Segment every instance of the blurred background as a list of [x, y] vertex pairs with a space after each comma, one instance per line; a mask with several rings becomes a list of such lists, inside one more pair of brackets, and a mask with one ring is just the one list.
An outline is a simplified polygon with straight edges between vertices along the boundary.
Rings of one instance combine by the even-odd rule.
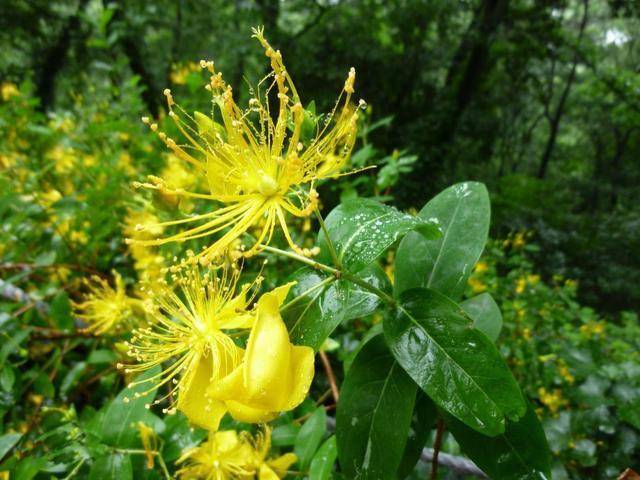
[[[186, 111], [208, 111], [211, 105], [199, 59], [212, 59], [245, 106], [250, 88], [269, 72], [262, 48], [251, 36], [251, 27], [264, 25], [267, 38], [280, 52], [308, 111], [330, 112], [351, 66], [356, 68], [356, 97], [367, 100], [351, 162], [353, 168], [377, 166], [320, 186], [325, 215], [344, 198], [375, 197], [408, 211], [417, 211], [435, 194], [459, 180], [485, 181], [492, 197], [492, 238], [467, 287], [469, 297], [488, 290], [503, 308], [504, 328], [498, 344], [543, 423], [555, 458], [554, 479], [615, 478], [625, 467], [640, 468], [640, 239], [640, 3], [636, 0], [190, 0], [1, 0], [0, 5], [0, 328], [0, 431], [25, 433], [18, 452], [0, 466], [66, 476], [93, 437], [86, 423], [124, 383], [113, 367], [117, 359], [109, 339], [82, 338], [74, 329], [73, 305], [87, 289], [83, 279], [96, 274], [113, 282], [115, 268], [135, 294], [135, 281], [156, 274], [177, 251], [127, 248], [122, 237], [139, 235], [135, 227], [196, 210], [203, 205], [132, 190], [131, 183], [153, 173], [172, 180], [171, 188], [192, 188], [199, 181], [139, 120], [149, 114], [170, 131], [162, 92], [167, 86]], [[378, 317], [346, 323], [335, 331], [333, 357], [343, 362]], [[186, 444], [167, 420], [163, 456], [172, 463]], [[285, 278], [295, 266], [272, 261], [265, 275], [270, 287]], [[314, 228], [308, 221], [300, 224], [300, 245], [313, 246]], [[79, 433], [71, 443], [66, 436], [37, 437], [61, 425]], [[446, 437], [444, 451], [460, 454], [454, 440]], [[312, 398], [328, 385], [319, 373]], [[63, 418], [43, 419], [57, 405]], [[392, 252], [382, 265], [392, 278]], [[184, 419], [179, 424], [186, 438], [190, 431]], [[420, 470], [412, 478], [427, 478]]]
[[[212, 58], [236, 92], [246, 99], [247, 79], [257, 80], [267, 71], [261, 47], [250, 36], [250, 27], [263, 24], [269, 40], [280, 49], [305, 103], [313, 99], [321, 112], [330, 109], [350, 66], [357, 68], [357, 94], [370, 105], [355, 163], [380, 165], [377, 177], [346, 182], [337, 193], [350, 195], [349, 189], [387, 197], [400, 207], [420, 207], [430, 196], [455, 181], [470, 179], [486, 182], [493, 197], [495, 235], [518, 229], [532, 230], [540, 247], [534, 258], [545, 274], [563, 274], [579, 280], [580, 299], [610, 313], [640, 306], [640, 211], [637, 207], [640, 175], [640, 3], [632, 0], [529, 1], [498, 0], [464, 1], [410, 0], [384, 1], [294, 0], [176, 1], [86, 0], [72, 1], [4, 0], [0, 16], [0, 73], [5, 101], [11, 94], [10, 84], [22, 85], [37, 102], [36, 110], [49, 116], [87, 118], [100, 111], [138, 128], [140, 115], [163, 112], [163, 89], [170, 86], [181, 102], [207, 109], [198, 60]], [[340, 198], [325, 198], [330, 206]]]

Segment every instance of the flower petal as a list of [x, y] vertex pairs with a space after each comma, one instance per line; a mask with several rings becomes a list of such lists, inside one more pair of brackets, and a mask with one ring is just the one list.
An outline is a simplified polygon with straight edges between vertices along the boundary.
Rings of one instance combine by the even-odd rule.
[[192, 424], [210, 430], [217, 430], [221, 419], [226, 412], [226, 408], [223, 402], [207, 398], [206, 394], [207, 388], [210, 383], [213, 369], [211, 357], [202, 357], [199, 362], [193, 375], [190, 379], [184, 390], [180, 391], [177, 404], [177, 409], [183, 412]]
[[315, 355], [312, 348], [305, 346], [293, 346], [291, 352], [291, 360], [290, 373], [291, 377], [290, 386], [291, 387], [285, 404], [280, 407], [280, 410], [285, 411], [291, 410], [300, 404], [305, 398], [311, 385], [315, 371], [314, 359]]
[[244, 384], [251, 401], [273, 406], [272, 410], [277, 410], [279, 406], [287, 396], [289, 388], [289, 376], [287, 372], [290, 366], [291, 346], [287, 329], [280, 315], [279, 307], [286, 297], [293, 283], [290, 283], [265, 294], [258, 301], [256, 321], [249, 337], [244, 362]]

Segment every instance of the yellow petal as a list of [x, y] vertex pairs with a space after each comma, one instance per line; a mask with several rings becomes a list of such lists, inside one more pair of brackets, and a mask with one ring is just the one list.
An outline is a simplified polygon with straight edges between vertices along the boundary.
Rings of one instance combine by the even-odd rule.
[[226, 407], [233, 418], [238, 421], [249, 423], [262, 423], [271, 421], [278, 416], [278, 412], [272, 412], [270, 411], [252, 407], [236, 401], [232, 400], [225, 402]]
[[291, 352], [291, 366], [290, 373], [291, 377], [289, 394], [285, 404], [280, 407], [280, 410], [285, 411], [291, 410], [300, 404], [306, 397], [312, 382], [315, 371], [314, 358], [315, 354], [312, 348], [305, 346], [293, 346]]
[[278, 288], [262, 296], [258, 303], [256, 321], [249, 337], [244, 360], [244, 384], [251, 401], [273, 406], [274, 411], [287, 395], [289, 388], [289, 377], [287, 373], [290, 365], [291, 346], [287, 329], [279, 313], [279, 306], [287, 294], [291, 284]]
[[219, 431], [214, 434], [214, 440], [219, 451], [224, 452], [229, 451], [237, 447], [239, 441], [237, 432], [234, 430], [226, 430], [224, 431]]
[[267, 464], [263, 464], [260, 466], [258, 479], [261, 480], [279, 480], [281, 477], [276, 474]]
[[208, 387], [211, 379], [213, 369], [211, 357], [206, 357], [202, 356], [193, 375], [189, 380], [186, 388], [179, 393], [177, 405], [177, 409], [183, 412], [192, 424], [210, 430], [217, 430], [220, 421], [226, 412], [226, 408], [223, 402], [218, 401], [207, 398], [206, 393]]
[[297, 460], [297, 456], [293, 453], [287, 453], [279, 457], [268, 461], [267, 463], [273, 471], [275, 471], [280, 477], [284, 477], [287, 471]]

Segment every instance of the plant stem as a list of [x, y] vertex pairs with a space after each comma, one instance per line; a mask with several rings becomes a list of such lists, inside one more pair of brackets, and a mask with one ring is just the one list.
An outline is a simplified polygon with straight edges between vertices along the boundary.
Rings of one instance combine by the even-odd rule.
[[269, 246], [264, 246], [263, 244], [262, 248], [266, 251], [290, 258], [300, 262], [308, 265], [315, 269], [319, 270], [324, 271], [333, 275], [337, 278], [341, 278], [341, 271], [337, 269], [303, 256], [296, 253]]
[[314, 285], [282, 306], [280, 309], [281, 312], [285, 311], [301, 301], [307, 296], [315, 291], [336, 280], [336, 277], [331, 276]]
[[339, 399], [339, 391], [337, 385], [335, 376], [329, 360], [325, 352], [321, 350], [318, 352], [326, 372], [328, 380], [329, 381], [332, 393], [335, 403], [337, 403]]
[[432, 461], [431, 476], [431, 480], [437, 480], [438, 470], [438, 459], [442, 443], [442, 439], [444, 431], [444, 422], [442, 419], [438, 419], [437, 425], [436, 436], [434, 442], [434, 451]]
[[358, 276], [346, 271], [341, 271], [341, 277], [355, 284], [360, 286], [364, 289], [369, 291], [373, 293], [386, 303], [391, 306], [396, 306], [396, 301], [393, 297], [382, 290], [368, 283]]
[[310, 266], [315, 269], [329, 273], [337, 279], [342, 278], [351, 282], [376, 295], [391, 306], [396, 306], [396, 300], [390, 295], [378, 288], [370, 284], [359, 277], [345, 270], [337, 269], [295, 253], [274, 247], [262, 245], [263, 249], [266, 251], [290, 258]]
[[335, 267], [342, 270], [342, 265], [339, 259], [332, 241], [331, 240], [328, 230], [325, 224], [322, 216], [317, 206], [314, 210], [315, 215], [318, 220], [325, 237], [329, 252]]

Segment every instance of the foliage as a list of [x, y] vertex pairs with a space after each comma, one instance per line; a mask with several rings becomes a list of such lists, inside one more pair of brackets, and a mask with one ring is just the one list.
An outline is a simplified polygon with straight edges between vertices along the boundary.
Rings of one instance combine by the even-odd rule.
[[[454, 469], [438, 469], [418, 459], [424, 447], [470, 458], [491, 478], [612, 478], [628, 467], [638, 469], [640, 422], [640, 327], [636, 313], [622, 310], [638, 306], [637, 161], [638, 146], [637, 9], [606, 1], [532, 2], [348, 2], [282, 1], [141, 3], [80, 0], [76, 2], [18, 2], [0, 20], [4, 56], [0, 62], [0, 336], [0, 478], [186, 478], [222, 465], [267, 479], [302, 476], [312, 479], [461, 477]], [[195, 112], [193, 127], [173, 123], [173, 95], [187, 112], [208, 111], [210, 99], [202, 94], [201, 56], [217, 58], [240, 106], [259, 96], [243, 78], [261, 79], [266, 74], [261, 51], [247, 48], [249, 27], [260, 24], [283, 53], [302, 96], [289, 104], [286, 138], [299, 128], [301, 150], [317, 141], [324, 122], [351, 116], [330, 146], [341, 146], [339, 162], [324, 150], [309, 173], [313, 188], [290, 176], [305, 206], [277, 226], [269, 247], [252, 249], [261, 233], [274, 230], [279, 209], [264, 222], [243, 218], [245, 234], [226, 242], [225, 266], [245, 257], [229, 291], [238, 283], [239, 297], [218, 296], [231, 305], [223, 315], [261, 319], [254, 324], [229, 322], [223, 349], [231, 365], [210, 374], [199, 367], [215, 350], [181, 336], [180, 311], [206, 311], [208, 303], [178, 280], [176, 263], [214, 242], [196, 235], [176, 244], [155, 241], [187, 229], [162, 222], [211, 214], [220, 198], [189, 197], [185, 192], [214, 190], [226, 178], [223, 170], [199, 176], [179, 149], [164, 150], [138, 119], [149, 116], [152, 129], [178, 139], [181, 126], [212, 145], [243, 147], [229, 138], [239, 117], [224, 125]], [[173, 349], [154, 350], [140, 338], [163, 342], [177, 323], [176, 337], [198, 367], [171, 377]], [[358, 72], [359, 111], [331, 108], [351, 64]], [[169, 316], [152, 307], [175, 291], [184, 303]], [[275, 194], [268, 178], [258, 175], [260, 195]], [[285, 75], [277, 54], [266, 49], [273, 69]], [[171, 86], [169, 111], [161, 103], [163, 86]], [[249, 169], [245, 155], [234, 160], [242, 173]], [[260, 151], [277, 170], [282, 159]], [[348, 175], [332, 178], [348, 159]], [[354, 89], [351, 73], [340, 98]], [[260, 121], [268, 125], [272, 113], [262, 111]], [[277, 106], [266, 94], [265, 109]]]

